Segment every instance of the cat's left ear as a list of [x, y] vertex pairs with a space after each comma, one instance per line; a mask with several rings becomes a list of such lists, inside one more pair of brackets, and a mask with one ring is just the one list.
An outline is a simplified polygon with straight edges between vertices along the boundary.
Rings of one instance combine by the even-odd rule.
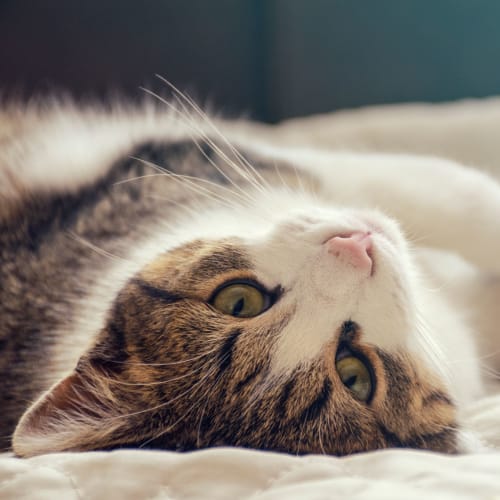
[[110, 380], [94, 363], [90, 363], [87, 358], [82, 358], [79, 363], [77, 369], [57, 383], [37, 400], [26, 412], [20, 420], [13, 436], [12, 445], [16, 455], [25, 457], [53, 452], [102, 448], [119, 432], [123, 433], [128, 419], [119, 417], [121, 405], [110, 385]]

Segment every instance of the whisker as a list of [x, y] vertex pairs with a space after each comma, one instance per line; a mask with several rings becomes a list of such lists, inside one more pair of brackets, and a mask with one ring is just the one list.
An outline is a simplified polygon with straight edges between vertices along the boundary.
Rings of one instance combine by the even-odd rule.
[[[188, 175], [184, 174], [178, 174], [166, 168], [159, 165], [148, 160], [144, 160], [140, 158], [134, 158], [148, 166], [162, 172], [161, 174], [151, 174], [154, 175], [163, 175], [167, 177], [176, 177], [180, 179], [185, 179], [195, 183], [205, 184], [217, 190], [225, 191], [231, 196], [233, 196], [245, 201], [251, 198], [245, 192], [245, 197], [238, 193], [227, 187], [207, 179], [202, 178]], [[207, 158], [211, 163], [211, 159], [207, 157]], [[201, 152], [206, 156], [207, 153]]]
[[241, 167], [245, 167], [263, 183], [263, 187], [269, 186], [266, 180], [230, 142], [208, 116], [187, 93], [181, 91], [172, 83], [165, 78], [158, 74], [155, 76], [162, 81], [174, 91], [174, 97], [179, 104], [181, 104], [181, 99], [188, 103], [191, 107], [208, 125], [222, 140], [230, 149], [233, 153], [242, 163]]
[[[199, 406], [200, 402], [198, 401], [192, 404], [188, 410], [173, 423], [169, 425], [143, 443], [142, 443], [140, 447], [144, 447], [148, 444], [154, 440], [159, 438], [163, 435], [167, 433], [172, 431], [178, 424], [180, 422]], [[199, 388], [206, 380], [209, 376], [213, 375], [218, 368], [216, 366], [208, 373], [196, 384], [183, 394], [184, 395], [191, 392], [191, 396], [197, 393]], [[157, 407], [151, 408], [143, 411], [153, 411], [157, 409], [165, 406], [176, 400], [174, 399]], [[134, 414], [130, 414], [126, 416], [132, 415], [136, 415]], [[193, 390], [191, 389], [196, 388]]]
[[[165, 173], [158, 173], [156, 174], [146, 174], [141, 176], [137, 176], [132, 178], [128, 178], [120, 181], [115, 182], [113, 185], [116, 186], [141, 180], [148, 178], [157, 177], [167, 177], [168, 179], [168, 175]], [[132, 157], [130, 158], [137, 159], [139, 158]]]
[[[143, 91], [154, 97], [171, 109], [188, 128], [195, 131], [197, 136], [201, 137], [226, 163], [230, 167], [246, 181], [250, 183], [257, 191], [267, 196], [271, 188], [266, 188], [260, 183], [255, 180], [255, 175], [249, 175], [248, 170], [240, 166], [236, 165], [200, 127], [198, 123], [194, 122], [185, 105], [177, 99], [176, 100], [182, 111], [161, 96], [146, 88], [142, 88]], [[261, 210], [256, 213], [259, 217], [265, 218], [265, 215], [261, 212], [265, 212], [269, 215], [273, 215], [272, 209], [266, 204], [252, 196], [232, 179], [210, 158], [206, 154], [199, 144], [196, 137], [191, 133], [188, 134], [201, 152], [211, 164], [235, 189], [233, 196], [238, 192], [254, 204], [258, 204]], [[228, 143], [230, 148], [234, 149], [229, 143], [224, 136], [224, 142]], [[206, 117], [211, 127], [216, 127]], [[261, 177], [257, 171], [255, 172]]]
[[297, 181], [300, 188], [302, 192], [306, 192], [303, 182], [303, 176], [299, 174], [298, 168], [294, 165], [292, 164], [291, 166], [293, 170]]
[[[109, 420], [112, 420], [125, 418], [151, 412], [165, 407], [177, 401], [188, 394], [194, 391], [202, 385], [206, 380], [210, 376], [215, 373], [218, 368], [215, 364], [212, 368], [212, 372], [211, 370], [196, 383], [188, 389], [180, 394], [167, 401], [161, 403], [152, 407], [121, 415], [118, 415], [113, 417], [109, 417]], [[165, 432], [169, 432], [166, 429]], [[168, 428], [169, 430], [171, 426]]]
[[[297, 441], [296, 455], [298, 456], [300, 453], [300, 448], [305, 427], [305, 422], [302, 422], [300, 425], [300, 430], [299, 437]], [[307, 415], [309, 415], [309, 410], [307, 410]]]
[[219, 203], [230, 208], [234, 205], [228, 204], [228, 199], [211, 191], [206, 188], [197, 185], [193, 180], [186, 176], [172, 172], [147, 160], [136, 158], [140, 161], [161, 172], [180, 183], [189, 188], [194, 192]]
[[[200, 447], [201, 437], [200, 438], [201, 432], [201, 428], [204, 415], [210, 399], [208, 396], [212, 393], [214, 389], [217, 385], [222, 377], [222, 373], [219, 373], [216, 377], [213, 384], [209, 387], [203, 396], [205, 403], [201, 412], [197, 432], [197, 438], [196, 442], [198, 447]], [[222, 364], [229, 358], [229, 353], [228, 353], [222, 357]], [[202, 400], [201, 396], [199, 399]]]
[[[205, 403], [201, 412], [198, 425], [197, 432], [196, 446], [199, 448], [201, 444], [201, 427], [203, 422], [203, 418], [209, 402], [210, 400], [207, 396], [212, 392], [207, 390], [207, 391], [204, 398], [205, 399]], [[212, 389], [213, 391], [213, 386]]]
[[[135, 387], [148, 387], [152, 386], [165, 385], [169, 383], [185, 379], [190, 377], [201, 371], [205, 367], [198, 367], [187, 373], [179, 376], [153, 382], [143, 382], [145, 383], [137, 382], [129, 382], [118, 380], [113, 380], [113, 384], [124, 386]], [[106, 376], [101, 377], [105, 380], [109, 380]]]
[[[245, 197], [254, 202], [257, 201], [252, 197], [251, 197], [247, 191], [243, 190], [243, 188], [232, 181], [229, 176], [226, 175], [222, 170], [207, 154], [195, 139], [192, 139], [200, 152], [211, 165], [219, 172], [235, 187], [242, 193]], [[249, 179], [244, 179], [247, 180]]]
[[481, 366], [480, 368], [483, 373], [485, 373], [493, 378], [500, 378], [500, 371], [490, 367], [485, 366]]
[[[142, 90], [156, 98], [176, 113], [180, 115], [185, 124], [189, 120], [187, 124], [191, 129], [195, 129], [198, 134], [217, 152], [217, 154], [243, 178], [252, 184], [256, 188], [263, 191], [263, 186], [256, 181], [254, 177], [250, 176], [247, 170], [241, 166], [236, 165], [206, 134], [193, 119], [190, 118], [190, 115], [188, 110], [182, 101], [175, 94], [174, 97], [185, 113], [185, 116], [171, 103], [154, 92], [142, 87]], [[207, 117], [202, 115], [202, 116], [208, 125], [215, 129], [225, 142], [232, 150], [237, 151], [220, 132]], [[235, 184], [219, 167], [214, 165], [217, 170], [237, 189], [244, 194], [245, 194], [241, 187]], [[196, 139], [190, 134], [189, 134], [192, 140], [197, 144]], [[251, 168], [255, 170], [255, 174], [262, 177], [253, 167]], [[184, 97], [179, 90], [180, 95]]]
[[108, 251], [104, 249], [99, 247], [93, 243], [86, 239], [78, 235], [72, 231], [67, 231], [67, 235], [69, 236], [83, 245], [89, 248], [98, 254], [109, 258], [113, 260], [124, 262], [131, 262], [131, 261], [122, 257], [115, 255]]
[[179, 365], [193, 362], [201, 359], [205, 357], [209, 354], [211, 354], [217, 351], [217, 349], [207, 351], [200, 354], [187, 359], [165, 363], [150, 363], [130, 361], [121, 361], [111, 360], [112, 363], [116, 364], [132, 366], [143, 367], [166, 367]]
[[[146, 88], [142, 88], [142, 90], [154, 97], [167, 106], [175, 112], [179, 114], [184, 122], [186, 124], [192, 129], [194, 128], [203, 139], [219, 154], [223, 154], [217, 146], [204, 133], [194, 121], [190, 119], [189, 114], [183, 103], [179, 103], [185, 112], [184, 116], [178, 109], [165, 99], [160, 96], [154, 92]], [[217, 171], [222, 175], [237, 189], [244, 193], [240, 186], [236, 185], [233, 180], [228, 177], [220, 168], [221, 167], [216, 166]], [[199, 145], [196, 141], [193, 135], [188, 133], [188, 134], [195, 144]], [[233, 166], [237, 172], [240, 170], [229, 162], [228, 161], [228, 165]], [[187, 122], [188, 119], [191, 122]]]
[[320, 419], [318, 423], [318, 438], [321, 450], [322, 450], [322, 454], [325, 455], [327, 454], [323, 443], [323, 439], [322, 434], [323, 428], [322, 423], [324, 422]]
[[422, 314], [417, 310], [417, 328], [418, 338], [420, 346], [431, 361], [435, 370], [438, 372], [449, 385], [451, 382], [450, 375], [451, 371], [449, 361], [443, 352], [441, 348], [434, 338]]
[[286, 182], [281, 173], [281, 171], [278, 167], [277, 162], [273, 160], [272, 162], [273, 168], [281, 183], [281, 185], [285, 190], [288, 193], [292, 193], [292, 190], [289, 184]]
[[472, 356], [466, 359], [455, 359], [450, 362], [452, 363], [461, 363], [473, 360], [476, 361], [480, 361], [489, 359], [493, 357], [494, 357], [500, 353], [500, 350], [497, 350], [490, 353], [480, 356], [476, 356], [472, 357]]
[[[165, 433], [170, 431], [174, 429], [179, 422], [193, 411], [200, 406], [202, 397], [199, 397], [197, 401], [192, 404], [188, 411], [175, 422], [168, 427], [159, 434], [155, 438], [159, 437]], [[205, 397], [212, 392], [214, 387], [215, 387], [220, 376], [219, 375], [211, 386], [211, 390], [207, 389], [204, 394]], [[215, 373], [219, 369], [216, 366], [211, 372], [205, 379], [209, 376]], [[223, 362], [227, 359], [228, 355], [225, 355], [221, 361]], [[204, 398], [208, 401], [208, 398]], [[191, 397], [195, 394], [193, 393]]]

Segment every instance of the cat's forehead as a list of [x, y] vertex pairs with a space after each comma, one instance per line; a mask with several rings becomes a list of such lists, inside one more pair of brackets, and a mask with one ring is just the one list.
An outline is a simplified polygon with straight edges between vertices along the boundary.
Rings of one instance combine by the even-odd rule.
[[146, 265], [140, 272], [140, 278], [149, 283], [160, 288], [181, 290], [188, 295], [195, 292], [205, 290], [210, 291], [224, 280], [243, 278], [255, 279], [255, 267], [242, 239], [234, 238], [210, 239], [196, 239], [175, 247], [162, 253]]
[[156, 262], [147, 268], [155, 271], [157, 267], [165, 266], [184, 267], [190, 267], [204, 278], [209, 278], [215, 273], [226, 272], [233, 269], [248, 269], [251, 265], [250, 261], [243, 247], [242, 241], [237, 238], [225, 238], [221, 239], [196, 239], [166, 251]]

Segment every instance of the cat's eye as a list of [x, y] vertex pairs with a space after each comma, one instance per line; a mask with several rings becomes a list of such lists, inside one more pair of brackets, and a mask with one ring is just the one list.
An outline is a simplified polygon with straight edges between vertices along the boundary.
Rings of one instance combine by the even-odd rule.
[[234, 283], [226, 286], [217, 292], [211, 301], [213, 306], [222, 313], [237, 317], [247, 318], [257, 316], [266, 310], [269, 306], [270, 299], [268, 295], [260, 289], [252, 284], [242, 283]]
[[355, 398], [366, 403], [371, 398], [373, 385], [370, 371], [364, 362], [356, 356], [347, 356], [336, 361], [336, 369], [343, 384], [351, 391]]

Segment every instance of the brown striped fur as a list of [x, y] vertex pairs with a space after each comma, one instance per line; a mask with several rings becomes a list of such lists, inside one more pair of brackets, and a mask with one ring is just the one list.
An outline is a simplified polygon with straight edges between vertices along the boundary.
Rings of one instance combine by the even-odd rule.
[[[238, 242], [204, 242], [198, 241], [162, 255], [127, 284], [116, 300], [107, 323], [93, 347], [80, 361], [70, 381], [40, 401], [22, 422], [21, 429], [29, 434], [29, 426], [60, 426], [64, 437], [64, 420], [80, 421], [78, 428], [63, 441], [54, 435], [52, 446], [64, 450], [84, 450], [129, 446], [190, 450], [204, 447], [230, 445], [299, 453], [344, 454], [386, 447], [416, 447], [448, 452], [455, 451], [455, 417], [453, 405], [440, 385], [418, 362], [402, 354], [389, 354], [362, 342], [362, 333], [357, 325], [347, 325], [325, 349], [322, 357], [306, 369], [298, 369], [287, 377], [275, 379], [269, 373], [270, 353], [274, 339], [294, 311], [275, 313], [271, 311], [255, 318], [235, 318], [221, 314], [208, 304], [212, 291], [229, 278], [253, 279], [251, 262]], [[368, 358], [375, 373], [377, 391], [369, 405], [356, 401], [341, 383], [335, 370], [335, 354], [340, 342], [347, 343]], [[14, 440], [15, 451], [22, 455], [30, 453]], [[57, 423], [57, 411], [61, 407], [64, 413], [61, 423]]]

